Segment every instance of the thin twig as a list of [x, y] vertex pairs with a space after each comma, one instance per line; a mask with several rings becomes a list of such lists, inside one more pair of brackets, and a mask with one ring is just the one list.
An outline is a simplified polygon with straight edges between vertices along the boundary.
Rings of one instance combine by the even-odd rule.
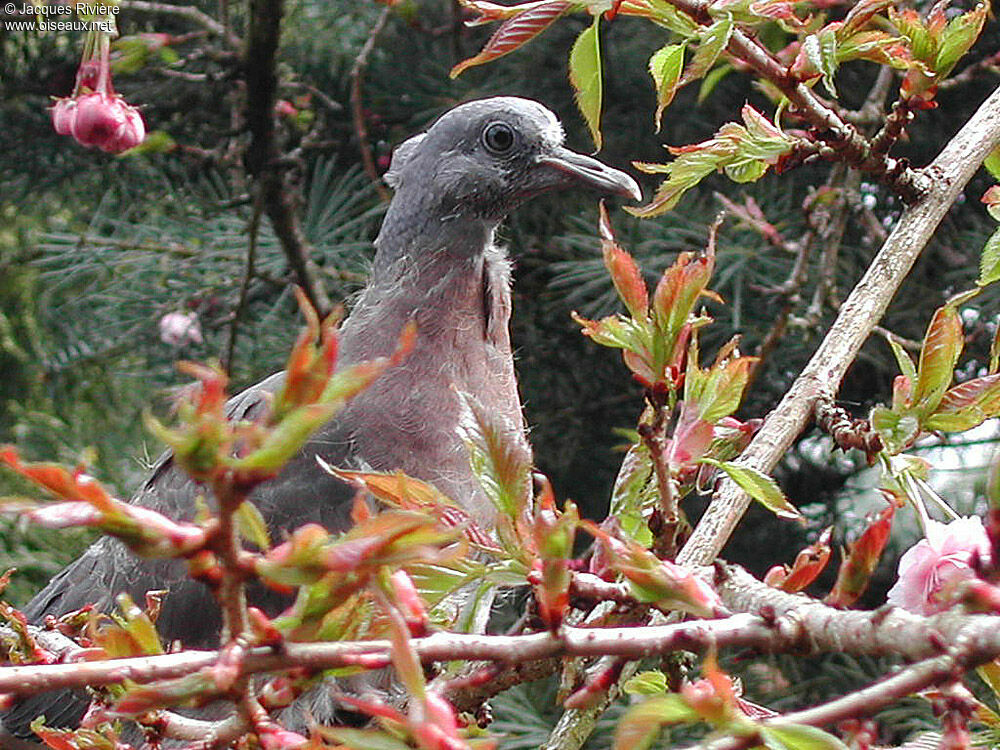
[[391, 194], [383, 183], [373, 158], [368, 138], [363, 108], [361, 80], [363, 72], [375, 45], [376, 39], [385, 26], [392, 11], [392, 5], [386, 5], [375, 22], [350, 71], [352, 120], [364, 169], [382, 200], [388, 202], [391, 198]]
[[263, 210], [263, 203], [258, 192], [248, 229], [248, 246], [244, 273], [241, 279], [239, 294], [229, 327], [229, 336], [223, 362], [223, 367], [227, 373], [232, 374], [233, 361], [240, 322], [246, 307], [250, 284], [255, 274], [255, 266], [260, 220]]
[[120, 0], [118, 7], [123, 10], [177, 16], [193, 22], [223, 39], [232, 47], [239, 47], [242, 41], [239, 37], [229, 31], [224, 25], [194, 6], [181, 6], [159, 2], [151, 2], [147, 0]]

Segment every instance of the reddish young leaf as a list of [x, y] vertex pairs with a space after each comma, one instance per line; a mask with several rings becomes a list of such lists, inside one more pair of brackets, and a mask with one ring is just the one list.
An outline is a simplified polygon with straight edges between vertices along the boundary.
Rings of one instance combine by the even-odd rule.
[[615, 287], [629, 312], [634, 319], [645, 320], [649, 303], [647, 289], [641, 273], [632, 256], [618, 245], [615, 238], [606, 207], [602, 200], [600, 207], [599, 229], [604, 263], [610, 274]]
[[854, 604], [866, 590], [872, 574], [877, 566], [889, 537], [892, 521], [896, 508], [893, 500], [868, 526], [859, 538], [847, 547], [833, 589], [824, 601], [832, 606], [846, 608]]
[[450, 75], [454, 79], [468, 68], [489, 62], [512, 52], [524, 45], [547, 28], [572, 5], [565, 0], [554, 0], [530, 6], [516, 15], [506, 18], [478, 54], [459, 63], [452, 68]]
[[936, 311], [928, 327], [920, 352], [917, 381], [914, 388], [913, 402], [922, 415], [929, 415], [936, 410], [953, 378], [955, 367], [964, 345], [961, 320], [955, 305], [946, 304]]
[[0, 463], [5, 464], [17, 473], [47, 490], [54, 495], [65, 500], [84, 502], [101, 511], [109, 510], [114, 502], [112, 496], [95, 480], [84, 472], [83, 467], [78, 467], [70, 473], [65, 467], [52, 463], [23, 463], [16, 448], [9, 446], [0, 446]]
[[824, 569], [829, 559], [831, 553], [830, 540], [833, 530], [832, 526], [825, 529], [815, 543], [805, 548], [798, 554], [790, 571], [778, 587], [786, 592], [797, 593], [809, 586]]
[[660, 560], [651, 552], [634, 541], [617, 539], [593, 523], [581, 521], [582, 525], [606, 548], [612, 567], [626, 578], [631, 585], [634, 596], [641, 601], [650, 603], [665, 611], [681, 610], [701, 617], [710, 617], [723, 608], [718, 595], [708, 584], [685, 568], [666, 560]]
[[579, 522], [579, 515], [574, 504], [568, 502], [562, 514], [556, 508], [554, 495], [548, 480], [543, 480], [542, 490], [536, 500], [536, 507], [531, 530], [535, 550], [539, 556], [534, 565], [535, 569], [540, 571], [540, 581], [534, 586], [540, 614], [550, 631], [556, 632], [561, 625], [569, 602], [570, 575], [568, 562], [572, 555], [576, 529]]

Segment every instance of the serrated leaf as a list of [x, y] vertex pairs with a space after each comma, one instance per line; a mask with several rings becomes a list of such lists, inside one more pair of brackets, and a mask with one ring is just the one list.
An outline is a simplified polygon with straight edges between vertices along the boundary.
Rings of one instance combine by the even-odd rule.
[[601, 150], [602, 140], [600, 123], [603, 95], [603, 87], [601, 67], [601, 58], [598, 29], [600, 16], [596, 16], [591, 25], [578, 36], [570, 52], [569, 67], [569, 76], [576, 95], [577, 104], [588, 126], [597, 150]]
[[844, 552], [834, 587], [824, 601], [832, 606], [846, 608], [854, 604], [867, 588], [871, 577], [880, 560], [890, 534], [892, 521], [895, 513], [895, 504], [890, 504], [874, 519], [868, 525], [856, 541], [850, 544]]
[[934, 65], [935, 72], [940, 78], [949, 74], [960, 58], [965, 55], [980, 35], [988, 13], [988, 3], [979, 3], [972, 11], [966, 12], [951, 20], [942, 35]]
[[837, 96], [834, 80], [837, 67], [837, 39], [833, 30], [828, 28], [822, 30], [815, 36], [807, 37], [804, 43], [812, 39], [816, 39], [815, 52], [815, 60], [810, 52], [810, 58], [821, 73], [824, 86], [829, 94], [833, 97]]
[[862, 30], [875, 15], [893, 4], [892, 0], [860, 0], [854, 4], [843, 19], [843, 23], [838, 31], [841, 41]]
[[747, 183], [756, 181], [765, 174], [768, 168], [767, 164], [763, 162], [755, 160], [735, 162], [724, 167], [725, 174], [732, 180], [737, 183]]
[[662, 114], [665, 109], [672, 101], [678, 88], [681, 73], [683, 69], [685, 44], [671, 44], [663, 47], [652, 55], [649, 61], [648, 67], [656, 88], [657, 98], [657, 108], [654, 118], [657, 133], [659, 132]]
[[880, 435], [888, 452], [894, 455], [908, 447], [918, 437], [920, 430], [920, 421], [908, 410], [899, 414], [883, 406], [876, 406], [871, 410], [870, 421], [872, 426]]
[[478, 54], [455, 65], [450, 72], [450, 77], [455, 78], [468, 68], [486, 63], [506, 55], [524, 45], [547, 28], [570, 7], [570, 3], [563, 0], [556, 1], [535, 6], [503, 21], [483, 48]]
[[912, 359], [908, 353], [896, 339], [894, 336], [890, 336], [886, 339], [893, 353], [899, 367], [902, 375], [908, 378], [910, 382], [914, 382], [917, 377], [917, 371]]
[[977, 283], [980, 286], [985, 286], [1000, 280], [1000, 229], [998, 229], [988, 238], [983, 248], [980, 261], [980, 271]]
[[657, 23], [664, 26], [684, 39], [691, 39], [697, 36], [701, 28], [694, 19], [665, 0], [649, 0], [649, 6], [654, 12], [653, 20]]
[[925, 420], [924, 428], [928, 430], [940, 430], [950, 432], [961, 432], [977, 426], [987, 419], [1000, 415], [1000, 374], [992, 374], [984, 377], [970, 380], [949, 389], [945, 394], [935, 413]]
[[774, 479], [754, 468], [727, 461], [718, 461], [708, 458], [704, 458], [700, 461], [723, 470], [735, 483], [755, 500], [759, 502], [780, 517], [792, 519], [800, 519], [801, 515], [785, 496]]
[[644, 321], [647, 315], [649, 301], [647, 289], [640, 270], [631, 255], [616, 242], [606, 207], [602, 202], [600, 208], [599, 228], [602, 252], [604, 263], [612, 279], [615, 288], [633, 319]]
[[317, 730], [321, 735], [351, 750], [411, 750], [411, 745], [403, 740], [379, 729], [357, 729], [345, 727], [321, 727]]
[[650, 746], [664, 726], [681, 723], [692, 723], [700, 720], [700, 714], [690, 707], [680, 694], [668, 694], [647, 700], [630, 708], [619, 722], [615, 734], [613, 750], [644, 750]]
[[913, 401], [920, 413], [926, 415], [935, 411], [954, 376], [954, 370], [964, 345], [961, 321], [955, 305], [947, 304], [937, 310], [928, 326], [921, 349], [918, 368], [918, 374], [914, 389]]
[[257, 546], [259, 550], [265, 552], [270, 549], [270, 539], [266, 522], [256, 505], [249, 501], [244, 501], [235, 512], [235, 519], [238, 532], [243, 538]]
[[639, 672], [623, 684], [623, 689], [626, 694], [633, 695], [659, 695], [668, 692], [667, 676], [661, 671], [655, 670]]
[[461, 394], [466, 408], [466, 415], [461, 428], [469, 450], [472, 469], [484, 492], [499, 512], [516, 522], [520, 520], [528, 502], [530, 491], [530, 459], [516, 442], [513, 431], [498, 423], [499, 418], [486, 410], [475, 398], [468, 394]]
[[741, 110], [743, 124], [729, 122], [723, 125], [712, 139], [697, 144], [669, 149], [679, 158], [667, 165], [636, 163], [636, 167], [646, 172], [669, 175], [659, 187], [651, 202], [639, 208], [627, 207], [629, 212], [636, 216], [649, 217], [661, 214], [673, 208], [686, 191], [698, 184], [702, 179], [717, 170], [724, 170], [732, 179], [742, 182], [755, 180], [793, 148], [793, 141], [761, 114], [748, 105]]
[[769, 750], [848, 750], [847, 746], [840, 740], [834, 736], [818, 728], [806, 725], [797, 725], [775, 726], [762, 726], [759, 731], [766, 746]]
[[715, 21], [702, 32], [699, 44], [687, 68], [683, 74], [680, 85], [684, 85], [702, 77], [712, 68], [728, 44], [731, 37], [734, 25], [732, 17], [727, 15]]

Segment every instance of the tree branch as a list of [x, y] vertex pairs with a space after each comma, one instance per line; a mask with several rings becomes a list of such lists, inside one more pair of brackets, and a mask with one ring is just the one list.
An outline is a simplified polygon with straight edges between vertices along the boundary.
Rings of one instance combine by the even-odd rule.
[[284, 0], [251, 0], [249, 25], [244, 58], [246, 85], [246, 123], [252, 138], [246, 152], [247, 171], [256, 178], [261, 189], [266, 211], [297, 282], [321, 318], [331, 310], [331, 304], [317, 277], [317, 268], [311, 259], [312, 249], [301, 230], [293, 197], [284, 171], [278, 163], [279, 153], [276, 139], [274, 110], [277, 90], [276, 62]]
[[118, 7], [123, 10], [165, 15], [169, 15], [186, 19], [198, 25], [223, 39], [232, 47], [238, 47], [242, 45], [242, 40], [213, 18], [194, 6], [180, 6], [166, 3], [143, 0], [120, 0]]
[[[998, 87], [977, 112], [922, 173], [932, 184], [930, 191], [920, 200], [906, 209], [866, 273], [843, 304], [836, 320], [816, 352], [775, 410], [771, 413], [738, 462], [768, 472], [775, 466], [808, 422], [817, 397], [835, 393], [847, 369], [883, 313], [914, 262], [948, 210], [985, 157], [1000, 140], [1000, 91]], [[678, 559], [684, 565], [708, 564], [717, 557], [749, 504], [749, 497], [729, 480], [725, 480]]]

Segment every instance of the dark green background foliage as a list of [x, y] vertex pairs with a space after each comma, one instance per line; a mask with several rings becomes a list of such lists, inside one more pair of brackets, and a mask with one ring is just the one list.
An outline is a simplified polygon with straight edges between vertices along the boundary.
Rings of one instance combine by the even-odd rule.
[[[142, 106], [150, 129], [165, 131], [183, 147], [171, 154], [121, 159], [83, 149], [52, 131], [46, 109], [51, 97], [69, 94], [80, 50], [80, 38], [0, 31], [0, 441], [16, 441], [29, 457], [76, 461], [85, 447], [97, 449], [93, 472], [127, 496], [160, 449], [141, 429], [141, 412], [168, 410], [172, 390], [185, 383], [174, 362], [223, 356], [244, 268], [252, 208], [244, 198], [238, 163], [222, 169], [196, 151], [215, 148], [231, 131], [234, 61], [206, 56], [188, 61], [184, 71], [205, 74], [199, 83], [177, 78], [155, 63], [115, 79], [129, 102]], [[595, 240], [596, 206], [592, 196], [549, 195], [521, 209], [500, 233], [517, 261], [514, 330], [523, 394], [539, 468], [553, 478], [560, 496], [578, 500], [591, 516], [604, 513], [622, 442], [613, 428], [634, 426], [642, 395], [614, 354], [583, 338], [568, 314], [607, 312], [615, 303]], [[590, 141], [566, 80], [567, 50], [588, 19], [582, 16], [562, 20], [523, 50], [450, 81], [451, 65], [477, 51], [491, 30], [463, 28], [455, 4], [430, 0], [400, 4], [376, 43], [364, 75], [364, 100], [371, 143], [382, 166], [392, 147], [459, 101], [494, 94], [516, 94], [539, 99], [563, 117], [570, 147], [587, 151]], [[346, 301], [362, 284], [382, 206], [361, 165], [350, 109], [349, 71], [382, 6], [308, 0], [290, 4], [284, 28], [281, 75], [323, 90], [338, 108], [312, 101], [327, 123], [323, 147], [308, 152], [303, 180], [303, 225], [331, 296]], [[602, 159], [625, 169], [631, 160], [663, 161], [663, 147], [705, 140], [747, 100], [769, 113], [772, 107], [745, 76], [731, 73], [699, 104], [697, 86], [683, 90], [667, 112], [659, 135], [653, 130], [654, 93], [645, 63], [664, 40], [662, 29], [621, 17], [602, 27], [606, 84]], [[797, 240], [804, 229], [803, 200], [829, 175], [828, 165], [817, 165], [741, 187], [714, 176], [666, 217], [640, 221], [615, 211], [618, 237], [640, 260], [650, 284], [681, 250], [700, 250], [719, 206], [714, 190], [738, 202], [751, 195], [787, 240]], [[715, 288], [728, 304], [706, 303], [717, 323], [704, 331], [705, 357], [735, 332], [743, 335], [742, 351], [754, 352], [784, 303], [766, 290], [787, 279], [793, 257], [730, 220], [721, 231]], [[884, 326], [903, 336], [919, 340], [933, 307], [974, 280], [979, 250], [991, 226], [977, 200], [988, 183], [980, 175], [956, 205], [891, 308]], [[282, 254], [265, 220], [231, 365], [234, 387], [242, 387], [279, 368], [299, 323]], [[792, 325], [773, 353], [740, 412], [743, 417], [763, 416], [782, 394], [819, 340], [834, 312], [828, 304], [807, 315], [817, 276], [815, 259]], [[940, 95], [940, 109], [921, 114], [900, 153], [925, 164], [982, 100], [991, 81], [982, 79]], [[818, 526], [825, 506], [857, 468], [857, 461], [819, 462], [807, 451], [781, 469], [779, 477], [794, 503], [811, 506]], [[36, 588], [75, 550], [67, 541], [7, 526], [5, 563], [20, 566], [15, 600]], [[857, 415], [888, 395], [895, 368], [886, 344], [873, 338], [851, 370], [839, 397]], [[878, 248], [879, 239], [850, 221], [840, 249], [835, 280], [842, 299]], [[754, 514], [731, 553], [761, 569], [778, 560], [756, 559], [749, 549], [794, 550], [774, 541], [797, 531]], [[156, 321], [169, 311], [196, 311], [204, 327], [205, 343], [176, 349], [159, 341]], [[997, 292], [988, 291], [973, 303], [985, 312], [969, 331], [968, 354], [981, 363], [991, 336]], [[850, 63], [837, 76], [847, 106], [859, 106], [877, 71], [868, 63]], [[121, 31], [189, 32], [183, 21], [123, 12]], [[879, 186], [860, 185], [859, 192], [874, 196], [876, 218], [890, 223], [901, 207]], [[971, 56], [998, 47], [994, 23]], [[281, 137], [293, 148], [302, 134], [286, 126]], [[3, 493], [17, 489], [9, 477], [1, 478]], [[281, 93], [291, 99], [304, 91], [290, 86]], [[239, 29], [241, 10], [234, 5], [232, 22]], [[644, 179], [647, 196], [657, 183]], [[216, 4], [198, 2], [211, 15]]]

